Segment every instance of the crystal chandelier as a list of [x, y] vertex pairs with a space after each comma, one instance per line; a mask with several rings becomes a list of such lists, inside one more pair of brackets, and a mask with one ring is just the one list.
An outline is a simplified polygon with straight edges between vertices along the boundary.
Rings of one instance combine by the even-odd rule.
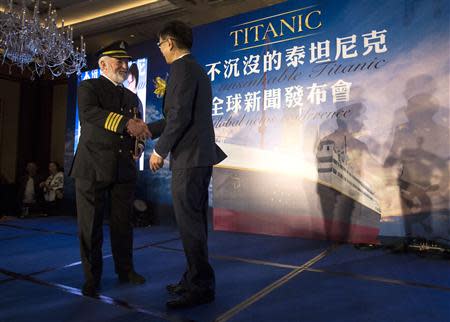
[[53, 77], [58, 77], [62, 75], [68, 76], [74, 73], [79, 74], [81, 70], [86, 64], [86, 45], [83, 40], [83, 36], [81, 36], [80, 48], [74, 49], [73, 40], [73, 27], [64, 27], [64, 20], [62, 20], [62, 25], [58, 30], [57, 23], [57, 15], [50, 3], [48, 9], [48, 14], [44, 17], [39, 17], [39, 0], [35, 0], [33, 13], [30, 13], [25, 4], [24, 0], [21, 7], [14, 4], [13, 0], [9, 0], [0, 13], [0, 63], [9, 65], [10, 71], [13, 65], [17, 66], [23, 71], [30, 70], [32, 80], [37, 76], [42, 76], [47, 69]]

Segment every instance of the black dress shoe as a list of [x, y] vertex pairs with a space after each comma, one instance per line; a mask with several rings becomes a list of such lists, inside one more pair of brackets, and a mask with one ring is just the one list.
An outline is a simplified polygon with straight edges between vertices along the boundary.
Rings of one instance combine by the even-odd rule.
[[167, 301], [166, 304], [167, 307], [173, 309], [187, 308], [196, 306], [212, 302], [215, 298], [214, 293], [204, 294], [200, 294], [188, 292], [186, 292], [174, 299]]
[[132, 270], [127, 273], [119, 273], [119, 281], [123, 283], [129, 283], [137, 285], [144, 284], [146, 281], [146, 279], [141, 275]]
[[82, 294], [86, 296], [95, 297], [99, 295], [98, 291], [99, 289], [99, 283], [91, 282], [85, 282], [83, 285], [82, 290]]
[[187, 291], [186, 287], [181, 283], [176, 283], [178, 284], [170, 284], [166, 285], [166, 289], [170, 295], [181, 295]]

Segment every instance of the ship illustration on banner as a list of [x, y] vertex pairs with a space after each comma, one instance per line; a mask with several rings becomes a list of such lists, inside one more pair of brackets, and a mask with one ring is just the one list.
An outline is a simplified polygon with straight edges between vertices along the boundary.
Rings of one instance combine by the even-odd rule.
[[354, 243], [376, 243], [380, 225], [381, 211], [373, 189], [353, 172], [345, 148], [339, 150], [334, 141], [326, 138], [318, 144], [316, 159], [308, 160], [302, 153], [285, 151], [273, 151], [226, 143], [219, 143], [229, 157], [214, 170], [213, 190], [214, 204], [214, 229], [253, 233], [346, 241]]

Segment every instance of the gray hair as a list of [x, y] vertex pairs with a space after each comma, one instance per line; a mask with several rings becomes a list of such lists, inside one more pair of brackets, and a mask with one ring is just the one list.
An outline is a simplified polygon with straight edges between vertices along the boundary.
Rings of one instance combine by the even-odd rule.
[[101, 70], [101, 62], [105, 61], [103, 62], [107, 63], [110, 58], [111, 57], [105, 56], [103, 56], [99, 58], [98, 61], [98, 65], [100, 68]]

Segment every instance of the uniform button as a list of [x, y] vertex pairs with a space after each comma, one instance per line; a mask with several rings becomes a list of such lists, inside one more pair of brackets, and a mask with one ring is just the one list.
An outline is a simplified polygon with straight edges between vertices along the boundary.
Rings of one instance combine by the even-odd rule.
[[122, 140], [124, 138], [122, 134], [120, 137]]
[[120, 149], [117, 151], [120, 153], [122, 153], [122, 150]]
[[122, 108], [119, 110], [123, 111], [123, 108]]
[[129, 110], [130, 114], [132, 111], [130, 108]]

